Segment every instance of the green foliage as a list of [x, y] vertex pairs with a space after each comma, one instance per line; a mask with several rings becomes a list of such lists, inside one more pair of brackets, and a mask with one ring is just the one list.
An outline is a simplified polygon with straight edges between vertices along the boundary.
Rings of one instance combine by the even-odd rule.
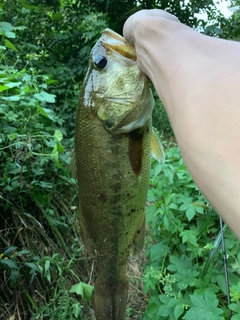
[[34, 278], [39, 271], [38, 267], [37, 262], [39, 258], [38, 256], [33, 256], [29, 250], [19, 250], [15, 245], [11, 247], [7, 248], [4, 252], [0, 254], [0, 270], [5, 270], [9, 277], [9, 284], [11, 288], [16, 288], [21, 276], [31, 284]]
[[10, 23], [2, 23], [0, 28], [5, 29], [0, 56], [1, 69], [0, 74], [0, 156], [1, 177], [0, 182], [0, 223], [2, 227], [0, 235], [0, 276], [2, 281], [0, 303], [0, 313], [5, 319], [9, 319], [15, 312], [13, 308], [17, 308], [20, 319], [78, 319], [82, 317], [85, 296], [81, 301], [69, 291], [72, 284], [81, 281], [85, 276], [78, 270], [84, 270], [85, 258], [80, 259], [80, 251], [83, 258], [82, 248], [79, 244], [79, 228], [75, 211], [77, 203], [77, 189], [75, 180], [70, 177], [68, 172], [69, 154], [72, 148], [72, 140], [66, 137], [66, 126], [56, 107], [56, 94], [49, 92], [49, 87], [57, 82], [42, 71], [37, 69], [31, 64], [12, 54], [15, 50], [4, 41], [8, 34], [7, 29], [17, 33], [22, 31], [11, 27]]
[[[218, 240], [219, 224], [219, 219], [197, 188], [193, 181], [184, 164], [177, 147], [173, 146], [166, 151], [166, 161], [163, 165], [154, 160], [151, 175], [151, 183], [148, 197], [147, 220], [155, 244], [148, 249], [148, 263], [145, 269], [145, 275], [143, 280], [145, 292], [149, 294], [148, 306], [144, 319], [168, 319], [172, 320], [183, 319], [189, 320], [198, 319], [226, 319], [228, 312], [226, 298], [226, 286], [224, 274], [223, 260]], [[231, 309], [239, 316], [238, 308], [240, 279], [239, 274], [239, 242], [228, 229], [225, 234], [228, 257], [228, 267], [232, 300]]]
[[[177, 0], [179, 1], [159, 0], [141, 0], [137, 1], [133, 0], [129, 1], [119, 0], [118, 1], [112, 0], [105, 1], [99, 0], [93, 2], [91, 1], [86, 0], [82, 1], [84, 4], [91, 3], [98, 11], [107, 13], [107, 20], [109, 27], [115, 30], [119, 33], [122, 33], [122, 28], [124, 23], [129, 16], [135, 12], [142, 9], [151, 9], [156, 8], [166, 10], [171, 13], [177, 15], [180, 21], [192, 27], [197, 27], [201, 21], [203, 27], [207, 24], [204, 20], [199, 21], [195, 14], [205, 11], [208, 15], [208, 21], [213, 19], [218, 20], [219, 16], [221, 17], [220, 13], [216, 9], [215, 2], [211, 0], [200, 0], [185, 1]], [[214, 15], [211, 13], [214, 12]]]

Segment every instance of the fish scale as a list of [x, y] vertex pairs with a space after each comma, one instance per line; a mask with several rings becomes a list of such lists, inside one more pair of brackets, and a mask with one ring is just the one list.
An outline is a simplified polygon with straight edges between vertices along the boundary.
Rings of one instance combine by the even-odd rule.
[[[126, 267], [130, 249], [133, 244], [139, 249], [143, 243], [143, 236], [145, 225], [145, 205], [149, 183], [152, 127], [151, 122], [151, 116], [153, 105], [153, 100], [147, 77], [140, 72], [134, 59], [130, 59], [133, 48], [123, 38], [107, 28], [91, 52], [88, 71], [81, 89], [76, 118], [75, 147], [75, 160], [79, 191], [79, 216], [81, 233], [85, 247], [96, 262], [95, 301], [95, 314], [97, 320], [123, 320], [127, 302], [128, 288], [128, 282]], [[126, 57], [120, 55], [125, 49]], [[97, 64], [102, 59], [103, 63]]]

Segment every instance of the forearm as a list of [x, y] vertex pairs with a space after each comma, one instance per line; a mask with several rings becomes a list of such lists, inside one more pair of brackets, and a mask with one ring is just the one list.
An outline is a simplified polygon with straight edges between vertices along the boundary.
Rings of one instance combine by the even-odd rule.
[[156, 18], [152, 17], [141, 22], [132, 39], [136, 47], [139, 66], [151, 79], [167, 111], [183, 157], [196, 183], [217, 211], [229, 225], [240, 238], [240, 210], [238, 203], [240, 196], [240, 100], [238, 93], [240, 86], [240, 44], [207, 37], [173, 20]]

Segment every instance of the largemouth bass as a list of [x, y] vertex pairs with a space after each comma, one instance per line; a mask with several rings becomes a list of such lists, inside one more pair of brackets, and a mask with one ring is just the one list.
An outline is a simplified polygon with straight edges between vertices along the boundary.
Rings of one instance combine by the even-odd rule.
[[[96, 262], [97, 272], [97, 277], [95, 285], [95, 312], [97, 320], [122, 320], [126, 309], [128, 290], [128, 280], [126, 270], [126, 266], [131, 246], [140, 248], [143, 244], [145, 223], [145, 205], [149, 182], [152, 128], [151, 119], [154, 102], [147, 77], [139, 69], [136, 62], [136, 54], [134, 48], [126, 42], [124, 38], [107, 28], [90, 53], [89, 67], [81, 91], [76, 117], [75, 154], [76, 172], [79, 188], [79, 209], [81, 233], [85, 246]], [[163, 158], [161, 146], [153, 135], [156, 156]]]

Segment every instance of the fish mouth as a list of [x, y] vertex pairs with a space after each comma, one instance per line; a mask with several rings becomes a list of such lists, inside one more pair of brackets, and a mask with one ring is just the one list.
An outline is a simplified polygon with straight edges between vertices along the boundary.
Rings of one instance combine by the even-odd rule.
[[109, 48], [115, 51], [119, 54], [126, 58], [136, 61], [137, 59], [135, 48], [129, 43], [120, 35], [112, 30], [108, 28], [103, 31], [102, 37], [102, 41], [101, 41], [104, 47]]

